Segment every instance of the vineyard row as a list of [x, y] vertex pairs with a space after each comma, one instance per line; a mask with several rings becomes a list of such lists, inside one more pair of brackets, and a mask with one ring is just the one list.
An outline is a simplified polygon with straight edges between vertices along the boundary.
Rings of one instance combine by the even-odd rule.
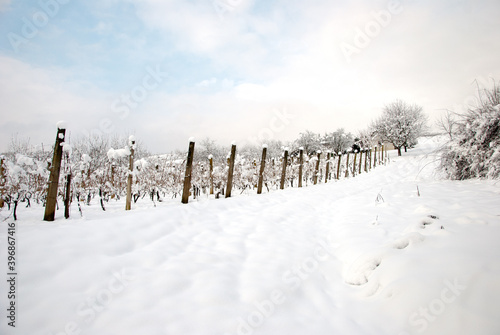
[[183, 157], [174, 154], [164, 155], [155, 155], [135, 160], [134, 153], [136, 147], [135, 138], [130, 137], [128, 145], [122, 149], [108, 151], [106, 159], [97, 162], [84, 155], [76, 162], [72, 159], [71, 146], [65, 143], [65, 128], [58, 128], [54, 152], [29, 156], [19, 153], [12, 157], [0, 156], [0, 207], [7, 207], [16, 220], [18, 204], [25, 203], [28, 208], [33, 201], [45, 207], [44, 221], [52, 221], [59, 203], [64, 204], [66, 218], [70, 216], [69, 208], [72, 202], [77, 201], [79, 208], [97, 197], [102, 208], [105, 211], [107, 202], [125, 197], [125, 210], [131, 209], [133, 203], [145, 198], [155, 203], [170, 199], [180, 198], [183, 204], [203, 195], [216, 197], [231, 197], [232, 192], [255, 192], [259, 195], [264, 190], [268, 192], [274, 189], [283, 189], [287, 187], [299, 187], [351, 177], [368, 172], [379, 164], [386, 164], [388, 156], [384, 146], [344, 153], [321, 152], [307, 153], [301, 148], [291, 150], [284, 148], [280, 157], [267, 157], [267, 147], [263, 145], [261, 157], [246, 157], [237, 153], [236, 144], [232, 144], [231, 151], [225, 159], [216, 159], [211, 155], [203, 159], [194, 160], [195, 141], [190, 139], [188, 154]]

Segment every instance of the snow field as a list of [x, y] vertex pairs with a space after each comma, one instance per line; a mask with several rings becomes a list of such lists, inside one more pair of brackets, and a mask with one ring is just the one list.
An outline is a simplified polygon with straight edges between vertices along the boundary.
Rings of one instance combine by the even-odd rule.
[[[500, 326], [496, 311], [500, 295], [500, 232], [499, 187], [492, 181], [455, 182], [440, 180], [435, 171], [435, 150], [440, 144], [436, 139], [427, 139], [403, 157], [393, 158], [391, 164], [346, 180], [259, 195], [193, 202], [188, 205], [165, 203], [156, 208], [140, 207], [125, 213], [122, 205], [108, 206], [106, 211], [86, 209], [81, 220], [75, 212], [70, 220], [58, 218], [54, 223], [41, 222], [38, 210], [17, 223], [19, 263], [19, 320], [15, 332], [2, 321], [0, 330], [4, 334], [214, 334], [499, 334]], [[4, 222], [0, 226], [0, 241], [5, 241], [7, 228]], [[2, 268], [6, 258], [3, 246], [0, 252]], [[6, 292], [3, 281], [0, 292]]]

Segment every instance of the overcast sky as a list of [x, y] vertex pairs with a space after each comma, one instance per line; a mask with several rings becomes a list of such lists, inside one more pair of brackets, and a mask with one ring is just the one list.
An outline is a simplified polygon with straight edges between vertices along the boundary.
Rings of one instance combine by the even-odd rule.
[[90, 132], [134, 133], [152, 152], [166, 152], [177, 148], [187, 149], [188, 137], [195, 136], [198, 140], [208, 136], [223, 144], [253, 142], [270, 138], [292, 141], [305, 129], [320, 133], [329, 132], [341, 127], [353, 132], [364, 128], [379, 115], [384, 105], [398, 99], [421, 105], [432, 120], [444, 109], [455, 109], [470, 102], [479, 85], [492, 85], [492, 77], [500, 81], [500, 0], [404, 0], [400, 1], [254, 0], [97, 0], [0, 0], [0, 152], [6, 150], [12, 134], [29, 139], [32, 144], [53, 144], [58, 120], [66, 120], [72, 138]]

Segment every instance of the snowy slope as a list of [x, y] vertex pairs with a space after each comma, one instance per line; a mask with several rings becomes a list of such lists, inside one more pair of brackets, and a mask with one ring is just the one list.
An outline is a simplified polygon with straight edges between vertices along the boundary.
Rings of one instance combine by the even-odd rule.
[[[392, 157], [391, 163], [351, 179], [265, 194], [195, 202], [185, 205], [172, 201], [155, 208], [140, 207], [125, 213], [122, 204], [105, 212], [86, 210], [83, 220], [76, 215], [67, 221], [59, 217], [54, 223], [41, 222], [40, 208], [24, 213], [17, 225], [19, 264], [17, 329], [7, 326], [6, 317], [2, 316], [0, 334], [149, 334], [320, 334], [499, 334], [498, 302], [500, 298], [500, 185], [490, 181], [445, 181], [435, 173], [437, 139], [427, 139], [402, 157]], [[0, 223], [1, 267], [5, 270], [7, 224]], [[2, 281], [0, 300], [2, 312], [6, 309], [6, 282]]]

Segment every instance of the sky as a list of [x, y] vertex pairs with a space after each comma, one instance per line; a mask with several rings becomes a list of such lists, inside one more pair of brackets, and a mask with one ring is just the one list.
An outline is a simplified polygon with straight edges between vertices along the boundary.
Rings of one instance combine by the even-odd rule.
[[380, 115], [384, 106], [397, 99], [421, 105], [432, 123], [447, 109], [457, 111], [473, 103], [478, 89], [490, 87], [500, 79], [500, 2], [496, 0], [403, 0], [399, 1], [255, 0], [84, 0], [0, 0], [0, 152], [6, 151], [13, 136], [29, 140], [32, 145], [53, 145], [58, 120], [66, 120], [70, 139], [91, 134], [134, 134], [151, 152], [160, 153], [177, 149], [186, 150], [189, 137], [214, 139], [220, 144], [256, 144], [273, 139], [287, 141], [296, 139], [305, 129], [322, 134], [343, 128], [354, 133], [365, 128]]

